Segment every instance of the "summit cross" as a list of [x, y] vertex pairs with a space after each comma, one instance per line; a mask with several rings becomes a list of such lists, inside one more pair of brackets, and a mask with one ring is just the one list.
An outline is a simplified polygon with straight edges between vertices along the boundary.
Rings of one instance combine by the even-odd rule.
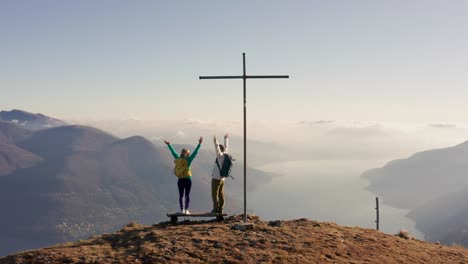
[[246, 66], [245, 53], [243, 53], [243, 75], [233, 76], [200, 76], [199, 79], [243, 79], [243, 117], [244, 139], [244, 166], [243, 170], [244, 176], [244, 212], [243, 219], [244, 223], [247, 222], [247, 193], [246, 189], [247, 183], [246, 169], [247, 165], [247, 143], [246, 120], [246, 83], [247, 79], [269, 79], [274, 78], [272, 79], [283, 78], [289, 78], [289, 75], [246, 75]]

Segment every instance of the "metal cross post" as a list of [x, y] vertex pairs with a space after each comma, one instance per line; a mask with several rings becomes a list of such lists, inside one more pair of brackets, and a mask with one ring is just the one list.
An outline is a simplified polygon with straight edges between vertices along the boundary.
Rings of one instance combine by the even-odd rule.
[[247, 150], [247, 143], [246, 137], [247, 139], [246, 126], [246, 79], [253, 79], [276, 78], [289, 78], [289, 75], [246, 75], [246, 68], [245, 53], [243, 53], [243, 75], [237, 76], [200, 76], [199, 79], [243, 79], [243, 110], [244, 117], [243, 115], [244, 131], [244, 214], [243, 218], [244, 222], [247, 222], [247, 201], [246, 180], [247, 154], [246, 156]]

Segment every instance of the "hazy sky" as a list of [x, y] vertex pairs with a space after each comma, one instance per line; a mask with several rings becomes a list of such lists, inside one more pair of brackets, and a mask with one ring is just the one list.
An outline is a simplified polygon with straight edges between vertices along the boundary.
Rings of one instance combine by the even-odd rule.
[[468, 90], [468, 1], [393, 0], [389, 1], [185, 1], [122, 1], [116, 0], [42, 1], [2, 0], [0, 6], [0, 107], [7, 110], [17, 108], [63, 118], [106, 118], [231, 120], [242, 120], [242, 80], [198, 80], [198, 75], [239, 75], [242, 69], [242, 51], [247, 54], [247, 70], [249, 74], [290, 74], [290, 80], [248, 80], [248, 120], [357, 120], [403, 122], [468, 122], [466, 107]]

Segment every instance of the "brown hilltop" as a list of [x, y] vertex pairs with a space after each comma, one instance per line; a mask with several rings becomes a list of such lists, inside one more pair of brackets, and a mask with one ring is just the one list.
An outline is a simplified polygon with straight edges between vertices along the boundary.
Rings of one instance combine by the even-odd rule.
[[253, 216], [249, 216], [250, 223], [254, 223], [251, 229], [241, 231], [234, 228], [241, 221], [241, 216], [233, 216], [222, 222], [200, 221], [184, 222], [178, 225], [172, 225], [166, 222], [147, 227], [132, 222], [116, 233], [103, 235], [72, 243], [58, 245], [42, 249], [19, 253], [0, 259], [0, 264], [27, 263], [468, 263], [468, 249], [458, 246], [451, 247], [383, 233], [374, 230], [355, 227], [346, 227], [331, 223], [316, 222], [305, 219], [276, 222], [264, 222]]

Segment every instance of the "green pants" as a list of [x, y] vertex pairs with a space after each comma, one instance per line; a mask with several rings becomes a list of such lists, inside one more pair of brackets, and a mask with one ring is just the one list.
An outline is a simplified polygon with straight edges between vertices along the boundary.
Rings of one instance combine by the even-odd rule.
[[224, 180], [212, 179], [212, 193], [213, 207], [213, 211], [220, 213], [224, 212], [223, 211], [224, 205]]

